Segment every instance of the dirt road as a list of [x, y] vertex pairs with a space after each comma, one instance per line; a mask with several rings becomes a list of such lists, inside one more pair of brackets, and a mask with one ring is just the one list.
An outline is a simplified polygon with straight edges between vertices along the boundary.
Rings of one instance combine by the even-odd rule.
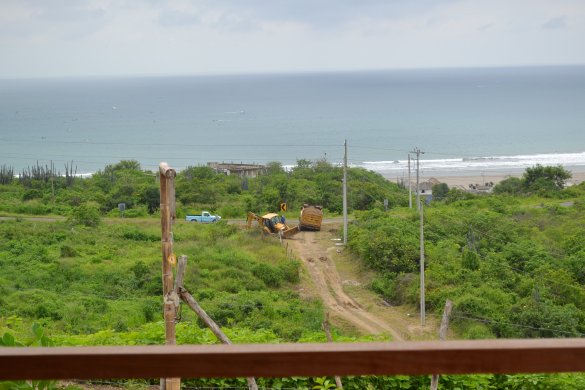
[[[294, 252], [303, 262], [311, 278], [312, 284], [309, 288], [313, 294], [321, 298], [324, 305], [333, 318], [338, 317], [358, 329], [361, 333], [372, 334], [390, 334], [395, 341], [405, 340], [404, 333], [409, 333], [407, 324], [400, 329], [390, 325], [387, 320], [368, 310], [356, 299], [344, 292], [344, 283], [336, 267], [335, 259], [341, 251], [332, 239], [336, 236], [327, 230], [320, 232], [301, 232], [292, 239], [287, 241]], [[349, 281], [345, 280], [350, 284], [360, 284], [354, 280]], [[373, 293], [369, 293], [369, 299], [376, 299]], [[364, 290], [359, 295], [363, 296]]]

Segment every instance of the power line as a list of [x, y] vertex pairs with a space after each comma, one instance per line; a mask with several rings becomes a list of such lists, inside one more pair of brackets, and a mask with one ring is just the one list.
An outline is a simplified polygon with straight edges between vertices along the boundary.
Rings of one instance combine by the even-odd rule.
[[[211, 147], [215, 148], [222, 147], [247, 148], [266, 147], [297, 148], [320, 147], [318, 148], [327, 147], [331, 148], [338, 147], [343, 147], [343, 144], [307, 144], [301, 143], [297, 144], [281, 143], [251, 144], [204, 143], [155, 143], [133, 142], [112, 142], [84, 140], [50, 139], [41, 139], [35, 138], [29, 139], [7, 138], [0, 138], [0, 141], [7, 143], [23, 143], [28, 144], [32, 142], [37, 143], [67, 144], [84, 145], [110, 145], [133, 146], [147, 146], [158, 147], [162, 146], [183, 147]], [[363, 145], [356, 145], [352, 144], [352, 149], [388, 151], [404, 153], [409, 153], [408, 149]], [[481, 157], [482, 154], [472, 154], [461, 152], [451, 152], [451, 153], [428, 150], [426, 150], [426, 154], [456, 157], [460, 156], [465, 157]], [[485, 153], [482, 155], [494, 155], [494, 153]]]
[[79, 145], [112, 145], [135, 146], [151, 146], [158, 147], [162, 146], [183, 147], [241, 147], [246, 148], [250, 147], [254, 148], [263, 147], [338, 147], [344, 146], [339, 144], [268, 144], [234, 144], [212, 143], [191, 144], [189, 143], [155, 143], [125, 142], [84, 141], [59, 140], [37, 139], [31, 139], [27, 140], [23, 139], [12, 139], [0, 138], [0, 141], [11, 143], [29, 143], [33, 142], [42, 143], [72, 144]]
[[[552, 283], [569, 287], [580, 291], [585, 293], [585, 289], [581, 286], [574, 285], [561, 282], [557, 281], [553, 279], [545, 278], [540, 275], [539, 274], [538, 279], [548, 281]], [[510, 245], [520, 247], [520, 244], [512, 241], [506, 241], [502, 239], [494, 237], [484, 232], [479, 231], [480, 234], [489, 238], [494, 241], [498, 241], [507, 245]], [[534, 277], [534, 275], [528, 271], [516, 268], [511, 265], [507, 263], [507, 266], [511, 269], [517, 272], [522, 273]], [[485, 261], [485, 256], [478, 253], [482, 257]], [[560, 258], [563, 259], [565, 258]]]
[[[577, 332], [573, 332], [559, 329], [536, 327], [526, 325], [508, 322], [494, 320], [486, 318], [473, 317], [470, 313], [460, 312], [466, 315], [459, 315], [455, 314], [450, 316], [452, 318], [456, 318], [470, 320], [483, 323], [492, 323], [510, 326], [512, 327], [519, 328], [541, 331], [547, 331], [555, 333], [570, 335], [577, 335], [580, 337], [585, 337], [585, 334]], [[440, 317], [443, 315], [435, 314], [428, 314], [435, 317]]]

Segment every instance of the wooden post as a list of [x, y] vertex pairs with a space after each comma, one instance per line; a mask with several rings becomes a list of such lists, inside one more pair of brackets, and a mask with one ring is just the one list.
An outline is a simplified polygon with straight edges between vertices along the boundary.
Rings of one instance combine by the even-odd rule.
[[[325, 319], [322, 324], [323, 329], [325, 332], [327, 340], [329, 343], [333, 342], [330, 330], [329, 319], [329, 312], [326, 312], [326, 316]], [[334, 376], [337, 388], [342, 390], [343, 388], [340, 376]]]
[[[453, 302], [448, 299], [447, 298], [442, 319], [439, 332], [439, 337], [441, 341], [445, 340], [447, 336], [448, 325], [449, 321], [449, 317], [453, 306]], [[437, 390], [438, 386], [439, 375], [436, 374], [432, 376], [430, 390]]]
[[187, 261], [187, 256], [183, 255], [179, 256], [177, 272], [174, 285], [174, 289], [173, 289], [177, 295], [180, 295], [180, 290], [183, 286], [184, 275], [185, 273]]
[[[177, 310], [177, 298], [172, 296], [174, 289], [172, 267], [173, 255], [172, 228], [172, 222], [174, 222], [174, 179], [176, 175], [175, 170], [169, 167], [167, 163], [161, 162], [159, 166], [160, 176], [160, 201], [162, 248], [162, 271], [163, 293], [164, 316], [165, 326], [165, 344], [170, 345], [176, 345], [175, 323]], [[180, 390], [180, 378], [167, 378], [161, 381], [161, 390]]]
[[[190, 293], [186, 290], [180, 286], [180, 296], [187, 304], [199, 317], [208, 327], [217, 338], [224, 344], [232, 344], [231, 340], [222, 332], [220, 328], [198, 303]], [[249, 390], [259, 390], [257, 385], [254, 377], [248, 377], [247, 380]]]
[[[173, 295], [182, 298], [189, 306], [210, 329], [215, 336], [224, 344], [232, 344], [231, 340], [223, 333], [219, 327], [203, 309], [194, 298], [183, 286], [184, 275], [185, 273], [187, 261], [187, 256], [182, 255], [179, 259], [178, 264], [178, 268], [174, 286]], [[257, 384], [252, 376], [247, 379], [249, 389], [254, 390], [258, 390]]]
[[162, 265], [163, 287], [163, 295], [165, 295], [173, 289], [173, 278], [171, 262], [171, 256], [173, 252], [172, 233], [172, 227], [170, 191], [169, 189], [171, 182], [170, 178], [174, 178], [176, 174], [174, 170], [168, 166], [169, 165], [163, 162], [160, 165], [160, 173], [161, 177], [160, 182], [160, 197], [161, 201], [160, 205], [162, 240]]

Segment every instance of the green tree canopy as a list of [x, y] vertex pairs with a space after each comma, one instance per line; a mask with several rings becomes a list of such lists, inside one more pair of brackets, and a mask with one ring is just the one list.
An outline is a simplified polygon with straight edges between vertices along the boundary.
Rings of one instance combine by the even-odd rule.
[[553, 190], [560, 190], [564, 188], [566, 181], [572, 177], [571, 173], [560, 165], [554, 166], [544, 166], [537, 164], [536, 166], [527, 168], [523, 176], [524, 184], [527, 189], [535, 191], [552, 189]]

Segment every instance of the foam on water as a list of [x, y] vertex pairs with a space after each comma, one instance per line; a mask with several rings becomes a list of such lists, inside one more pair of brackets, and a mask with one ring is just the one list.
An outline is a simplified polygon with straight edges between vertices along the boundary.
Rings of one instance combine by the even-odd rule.
[[[434, 173], [445, 174], [460, 175], [471, 174], [475, 172], [508, 172], [520, 170], [539, 164], [544, 166], [557, 165], [561, 165], [565, 167], [585, 167], [585, 152], [579, 153], [559, 153], [527, 155], [475, 157], [449, 158], [443, 159], [421, 159], [420, 162], [421, 169], [430, 174]], [[366, 161], [361, 164], [355, 165], [387, 175], [395, 175], [408, 170], [408, 160], [397, 160], [395, 161]], [[411, 160], [411, 167], [414, 168], [415, 160]]]

